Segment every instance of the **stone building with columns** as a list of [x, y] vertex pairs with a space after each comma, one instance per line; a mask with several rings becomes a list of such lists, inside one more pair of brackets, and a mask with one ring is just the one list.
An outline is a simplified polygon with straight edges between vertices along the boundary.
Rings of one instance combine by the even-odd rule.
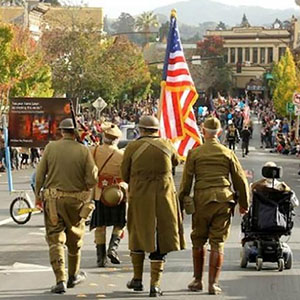
[[225, 55], [225, 60], [228, 65], [232, 66], [233, 76], [233, 88], [237, 94], [242, 94], [245, 89], [253, 93], [260, 94], [264, 94], [266, 88], [263, 83], [264, 81], [264, 74], [271, 69], [272, 64], [278, 62], [281, 56], [285, 54], [286, 48], [296, 49], [299, 39], [299, 22], [294, 18], [289, 22], [282, 23], [277, 18], [270, 28], [266, 28], [261, 26], [251, 26], [244, 14], [241, 25], [227, 30], [208, 30], [205, 37], [213, 36], [215, 35], [220, 36], [224, 39]]

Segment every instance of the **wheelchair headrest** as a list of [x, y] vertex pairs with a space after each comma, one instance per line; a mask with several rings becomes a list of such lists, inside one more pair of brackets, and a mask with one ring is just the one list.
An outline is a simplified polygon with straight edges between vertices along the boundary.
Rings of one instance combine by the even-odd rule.
[[266, 178], [277, 179], [281, 178], [282, 174], [282, 168], [280, 167], [268, 166], [264, 166], [262, 169], [262, 176]]

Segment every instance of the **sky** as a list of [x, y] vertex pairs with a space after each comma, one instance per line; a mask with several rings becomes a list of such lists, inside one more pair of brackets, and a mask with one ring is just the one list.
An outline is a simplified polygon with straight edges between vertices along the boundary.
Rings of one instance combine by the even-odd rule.
[[[112, 18], [115, 18], [119, 16], [121, 12], [127, 12], [133, 15], [136, 15], [146, 11], [152, 10], [159, 7], [178, 2], [185, 1], [187, 0], [74, 0], [76, 1], [85, 3], [92, 7], [104, 7], [104, 14]], [[282, 9], [291, 8], [295, 8], [300, 10], [300, 7], [295, 4], [295, 0], [213, 0], [216, 2], [220, 2], [226, 4], [238, 6], [243, 5], [255, 6], [259, 6], [267, 8], [277, 8]]]

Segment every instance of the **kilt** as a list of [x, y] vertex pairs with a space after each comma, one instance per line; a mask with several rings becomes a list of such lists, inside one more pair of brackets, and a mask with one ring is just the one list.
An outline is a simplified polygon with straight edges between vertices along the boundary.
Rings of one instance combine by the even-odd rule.
[[97, 227], [106, 226], [117, 226], [121, 228], [123, 228], [126, 224], [126, 202], [122, 202], [120, 205], [113, 207], [109, 207], [105, 205], [100, 201], [95, 201], [95, 209], [93, 212], [90, 225], [90, 230], [91, 230]]

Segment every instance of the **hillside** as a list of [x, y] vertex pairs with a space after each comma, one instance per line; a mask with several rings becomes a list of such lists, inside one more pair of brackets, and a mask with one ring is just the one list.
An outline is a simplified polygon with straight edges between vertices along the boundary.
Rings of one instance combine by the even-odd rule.
[[226, 24], [232, 26], [239, 24], [242, 19], [243, 14], [245, 13], [251, 25], [263, 25], [272, 24], [275, 20], [277, 18], [283, 21], [291, 18], [292, 15], [299, 16], [300, 14], [300, 10], [288, 9], [284, 10], [274, 9], [268, 9], [260, 7], [250, 6], [241, 6], [239, 7], [227, 5], [210, 0], [192, 0], [183, 2], [183, 1], [170, 5], [160, 7], [154, 10], [154, 13], [169, 16], [170, 12], [174, 7], [177, 11], [179, 21], [189, 25], [198, 25], [199, 23], [210, 22], [217, 22], [222, 21]]

